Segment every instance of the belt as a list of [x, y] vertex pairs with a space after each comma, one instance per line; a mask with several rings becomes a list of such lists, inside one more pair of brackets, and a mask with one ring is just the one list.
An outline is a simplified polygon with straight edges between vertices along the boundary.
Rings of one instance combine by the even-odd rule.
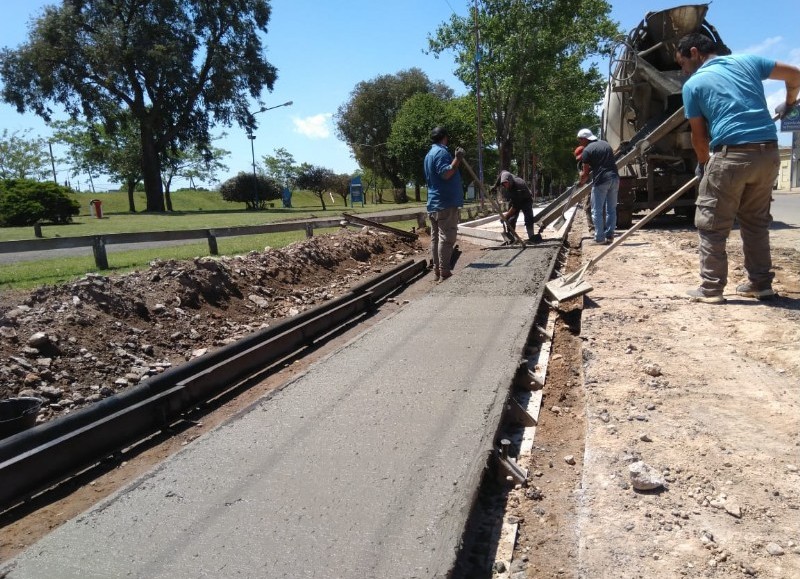
[[770, 142], [736, 144], [728, 145], [718, 145], [713, 148], [713, 152], [725, 152], [729, 150], [747, 150], [752, 151], [777, 149], [778, 145], [777, 141], [768, 141]]

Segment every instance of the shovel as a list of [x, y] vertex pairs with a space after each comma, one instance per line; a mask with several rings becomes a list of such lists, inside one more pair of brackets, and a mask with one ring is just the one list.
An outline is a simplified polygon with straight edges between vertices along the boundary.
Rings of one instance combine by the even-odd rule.
[[510, 227], [494, 197], [487, 194], [483, 184], [477, 177], [466, 159], [462, 156], [459, 160], [469, 174], [472, 180], [477, 183], [483, 194], [484, 198], [488, 198], [492, 207], [493, 211], [497, 212], [503, 227], [503, 231], [502, 235], [508, 244], [518, 244], [525, 245], [524, 241], [521, 239], [514, 229]]
[[569, 275], [548, 282], [545, 287], [546, 293], [558, 302], [587, 293], [593, 289], [591, 285], [582, 278], [587, 270], [594, 265], [603, 257], [614, 249], [633, 233], [666, 209], [687, 191], [701, 180], [695, 176], [659, 205], [620, 236], [609, 246], [588, 262], [579, 270]]

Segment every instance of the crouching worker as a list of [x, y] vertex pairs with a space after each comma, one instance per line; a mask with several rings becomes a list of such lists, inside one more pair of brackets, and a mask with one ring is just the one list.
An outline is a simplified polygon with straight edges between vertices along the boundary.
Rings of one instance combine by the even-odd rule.
[[523, 213], [525, 220], [525, 225], [528, 241], [534, 241], [534, 219], [532, 207], [533, 201], [531, 192], [524, 180], [507, 171], [502, 171], [499, 178], [500, 183], [504, 190], [504, 195], [510, 206], [509, 210], [504, 213], [504, 217], [511, 229], [515, 230], [519, 213]]

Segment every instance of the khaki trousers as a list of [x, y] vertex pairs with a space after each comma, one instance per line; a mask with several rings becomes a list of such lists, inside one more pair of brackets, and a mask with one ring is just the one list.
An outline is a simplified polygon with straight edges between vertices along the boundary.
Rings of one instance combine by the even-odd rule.
[[760, 289], [770, 287], [774, 274], [771, 270], [771, 261], [768, 229], [772, 219], [770, 209], [773, 186], [779, 170], [780, 158], [777, 149], [764, 149], [746, 150], [733, 148], [712, 154], [705, 168], [705, 174], [700, 183], [695, 224], [698, 230], [700, 245], [699, 249], [701, 288], [706, 295], [721, 295], [727, 283], [728, 267], [726, 243], [734, 222], [738, 221], [743, 244], [744, 266], [750, 282]]

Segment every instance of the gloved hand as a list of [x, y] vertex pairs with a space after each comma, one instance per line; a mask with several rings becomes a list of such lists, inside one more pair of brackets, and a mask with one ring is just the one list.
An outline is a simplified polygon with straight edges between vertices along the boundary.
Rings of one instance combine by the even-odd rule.
[[780, 119], [783, 119], [792, 109], [794, 105], [789, 105], [784, 102], [778, 105], [775, 109], [775, 113], [777, 114]]
[[698, 163], [695, 170], [695, 176], [702, 180], [704, 176], [704, 164], [702, 163]]
[[458, 160], [461, 161], [465, 155], [465, 151], [462, 147], [457, 147], [455, 151], [455, 155]]

